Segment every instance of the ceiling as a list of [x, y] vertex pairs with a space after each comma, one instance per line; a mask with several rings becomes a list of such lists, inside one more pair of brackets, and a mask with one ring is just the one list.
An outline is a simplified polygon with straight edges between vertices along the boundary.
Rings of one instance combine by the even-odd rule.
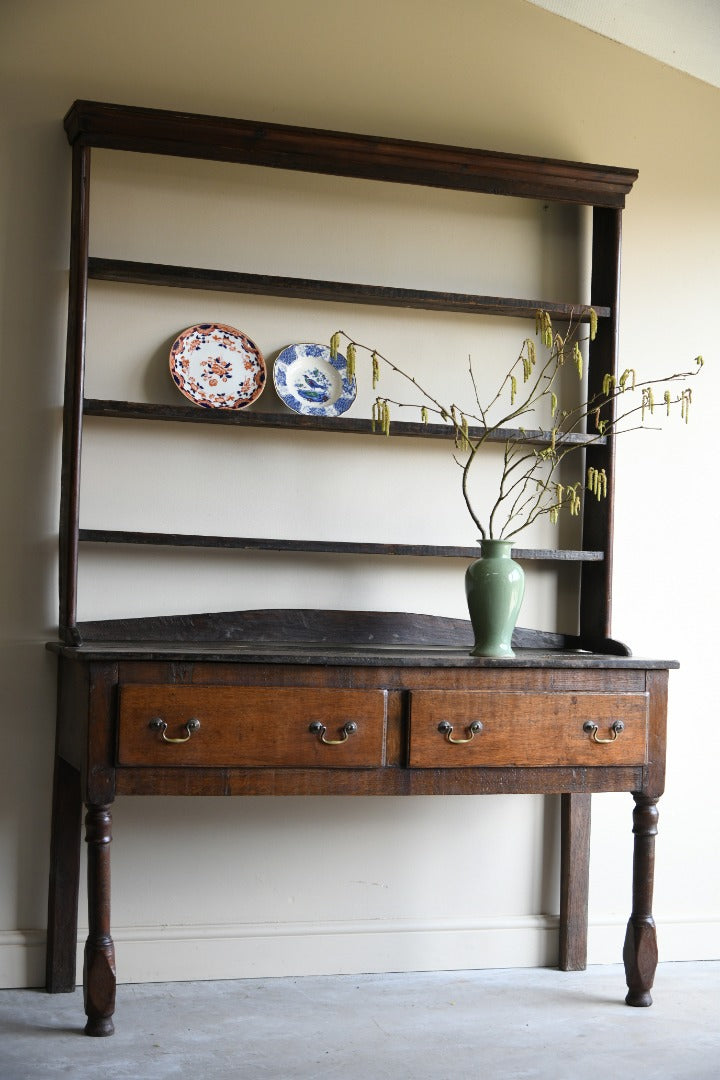
[[529, 0], [529, 2], [647, 55], [710, 84], [720, 88], [720, 0], [602, 0], [602, 4], [596, 0]]

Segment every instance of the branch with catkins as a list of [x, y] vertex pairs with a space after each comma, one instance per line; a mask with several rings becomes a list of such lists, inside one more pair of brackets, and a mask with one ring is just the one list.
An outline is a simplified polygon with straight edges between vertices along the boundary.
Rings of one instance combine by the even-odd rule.
[[[572, 455], [571, 462], [579, 457], [578, 452], [602, 439], [647, 426], [646, 420], [661, 408], [668, 417], [675, 409], [684, 422], [688, 421], [693, 391], [684, 383], [698, 375], [704, 363], [701, 356], [695, 357], [694, 369], [640, 382], [634, 369], [628, 368], [617, 378], [612, 372], [603, 376], [602, 391], [564, 409], [562, 400], [561, 373], [570, 364], [583, 380], [582, 322], [571, 319], [564, 333], [555, 330], [547, 311], [536, 311], [535, 337], [524, 338], [518, 355], [488, 401], [482, 402], [471, 359], [468, 370], [474, 401], [469, 408], [445, 401], [376, 349], [356, 341], [344, 331], [333, 333], [329, 348], [334, 359], [344, 342], [349, 379], [354, 378], [359, 354], [369, 355], [374, 391], [385, 368], [412, 386], [422, 399], [422, 404], [409, 403], [378, 394], [372, 406], [373, 430], [390, 435], [393, 409], [418, 408], [423, 424], [432, 416], [447, 424], [454, 434], [455, 458], [462, 471], [461, 491], [468, 511], [483, 539], [511, 539], [545, 514], [555, 524], [564, 510], [574, 517], [580, 513], [585, 492], [600, 501], [607, 496], [608, 482], [604, 469], [588, 468], [586, 475], [572, 483], [559, 481], [559, 468]], [[475, 505], [468, 485], [472, 467], [484, 445], [491, 439], [496, 442], [508, 428], [497, 489], [483, 515]], [[524, 426], [529, 416], [549, 412], [550, 424], [543, 432], [548, 445], [540, 449], [527, 443]], [[594, 340], [597, 327], [596, 312], [591, 308], [587, 310], [589, 340]]]

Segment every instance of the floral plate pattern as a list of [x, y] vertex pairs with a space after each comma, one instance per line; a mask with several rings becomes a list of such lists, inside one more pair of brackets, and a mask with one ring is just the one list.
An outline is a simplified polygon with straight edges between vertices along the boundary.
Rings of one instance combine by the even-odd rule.
[[169, 361], [171, 375], [180, 392], [196, 405], [205, 408], [241, 409], [259, 397], [265, 387], [266, 377], [266, 365], [260, 350], [247, 335], [228, 325], [213, 323], [193, 325], [182, 332], [172, 344]]
[[347, 378], [347, 361], [339, 352], [335, 358], [331, 358], [329, 347], [317, 344], [294, 344], [284, 349], [275, 360], [273, 372], [274, 384], [279, 397], [292, 410], [300, 414], [330, 417], [339, 416], [350, 408], [356, 398], [356, 380]]

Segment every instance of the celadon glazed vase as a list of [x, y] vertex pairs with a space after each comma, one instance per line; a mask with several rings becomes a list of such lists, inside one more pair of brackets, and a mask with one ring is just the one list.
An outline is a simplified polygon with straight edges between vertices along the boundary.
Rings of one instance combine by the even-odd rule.
[[524, 594], [524, 571], [511, 557], [512, 541], [483, 539], [480, 542], [481, 557], [470, 564], [466, 572], [466, 595], [475, 641], [471, 655], [489, 657], [514, 657], [511, 642]]

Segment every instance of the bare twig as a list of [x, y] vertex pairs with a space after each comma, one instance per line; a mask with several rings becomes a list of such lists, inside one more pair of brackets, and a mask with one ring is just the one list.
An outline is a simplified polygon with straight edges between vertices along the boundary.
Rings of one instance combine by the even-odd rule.
[[[342, 337], [346, 339], [354, 356], [358, 349], [371, 354], [375, 376], [380, 363], [412, 385], [425, 400], [422, 406], [378, 395], [373, 414], [382, 416], [384, 432], [389, 433], [390, 408], [420, 408], [425, 421], [429, 413], [449, 424], [455, 437], [455, 460], [462, 470], [461, 490], [466, 507], [482, 538], [511, 538], [545, 514], [554, 522], [563, 508], [577, 516], [581, 503], [579, 491], [585, 488], [585, 480], [562, 484], [555, 479], [567, 457], [604, 439], [641, 428], [647, 430], [645, 416], [663, 408], [667, 414], [679, 406], [682, 418], [687, 422], [692, 393], [689, 388], [673, 394], [669, 386], [695, 378], [703, 364], [698, 356], [695, 370], [677, 372], [666, 377], [639, 381], [629, 368], [617, 379], [612, 373], [605, 376], [603, 391], [567, 409], [560, 408], [560, 372], [566, 363], [576, 362], [579, 376], [582, 372], [580, 324], [572, 319], [564, 335], [553, 331], [548, 314], [538, 311], [535, 325], [546, 354], [538, 361], [536, 344], [528, 337], [487, 405], [482, 403], [472, 361], [468, 356], [469, 375], [475, 402], [470, 412], [453, 403], [445, 406], [436, 395], [384, 355], [356, 341], [342, 330], [334, 334], [330, 349], [336, 349]], [[487, 440], [513, 425], [523, 430], [520, 422], [544, 406], [549, 406], [550, 422], [545, 449], [526, 449], [521, 436], [506, 439], [497, 491], [485, 523], [475, 507], [468, 487], [471, 469]], [[592, 494], [601, 498], [608, 487], [603, 471], [592, 470]], [[491, 420], [491, 414], [507, 394], [511, 400], [498, 419]], [[580, 433], [586, 437], [578, 442], [568, 442], [568, 436]], [[655, 399], [653, 387], [665, 387], [661, 399]], [[470, 438], [469, 425], [483, 429]], [[591, 317], [591, 339], [594, 335], [594, 321]]]

